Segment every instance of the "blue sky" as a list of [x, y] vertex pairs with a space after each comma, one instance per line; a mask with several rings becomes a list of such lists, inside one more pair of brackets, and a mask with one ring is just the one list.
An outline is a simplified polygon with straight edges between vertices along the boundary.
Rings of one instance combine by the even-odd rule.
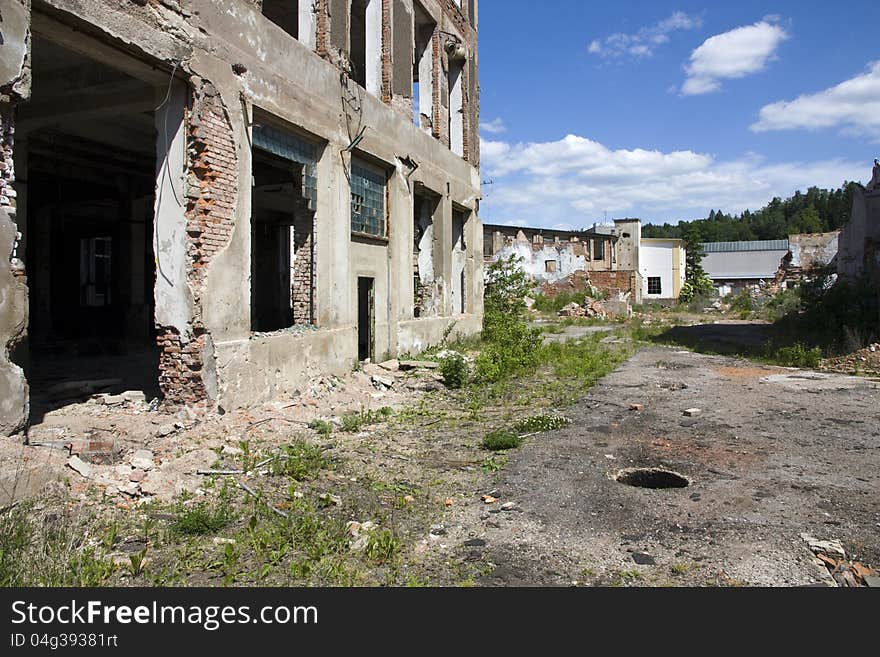
[[760, 208], [774, 196], [786, 196], [810, 186], [837, 187], [845, 180], [869, 180], [872, 159], [880, 154], [880, 39], [876, 36], [880, 6], [875, 0], [848, 2], [843, 9], [827, 1], [773, 2], [703, 2], [556, 0], [544, 3], [520, 0], [482, 0], [480, 7], [480, 53], [482, 177], [495, 183], [484, 187], [483, 222], [582, 228], [602, 219], [633, 216], [653, 223], [705, 217], [711, 208], [732, 212]]

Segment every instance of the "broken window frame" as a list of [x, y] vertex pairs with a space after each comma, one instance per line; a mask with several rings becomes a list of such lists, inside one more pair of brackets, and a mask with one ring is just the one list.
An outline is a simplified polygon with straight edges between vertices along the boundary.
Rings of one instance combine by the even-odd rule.
[[388, 233], [387, 172], [379, 167], [357, 157], [352, 157], [350, 179], [350, 218], [352, 234], [369, 238], [387, 240]]
[[264, 123], [254, 123], [252, 137], [252, 146], [296, 163], [303, 165], [302, 188], [302, 195], [308, 202], [309, 210], [317, 211], [317, 168], [320, 150], [318, 145], [287, 130], [280, 129]]
[[648, 295], [662, 295], [662, 277], [647, 277], [647, 283]]

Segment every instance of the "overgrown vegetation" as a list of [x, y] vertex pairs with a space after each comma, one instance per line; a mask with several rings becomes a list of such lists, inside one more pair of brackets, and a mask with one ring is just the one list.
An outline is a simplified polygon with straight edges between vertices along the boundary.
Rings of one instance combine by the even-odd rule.
[[561, 310], [570, 304], [575, 303], [580, 305], [584, 304], [587, 294], [583, 291], [579, 292], [560, 292], [556, 297], [552, 298], [539, 294], [533, 297], [535, 302], [534, 309], [540, 312], [556, 314]]
[[538, 348], [542, 341], [540, 330], [531, 328], [523, 317], [525, 306], [524, 300], [529, 290], [525, 272], [519, 265], [521, 259], [515, 255], [507, 259], [497, 261], [488, 268], [486, 284], [483, 332], [484, 348], [476, 360], [475, 377], [478, 382], [487, 383], [500, 381], [522, 372], [535, 364]]
[[772, 356], [772, 360], [783, 366], [801, 368], [813, 369], [818, 367], [823, 356], [822, 351], [819, 347], [809, 349], [800, 343], [787, 347], [780, 347]]

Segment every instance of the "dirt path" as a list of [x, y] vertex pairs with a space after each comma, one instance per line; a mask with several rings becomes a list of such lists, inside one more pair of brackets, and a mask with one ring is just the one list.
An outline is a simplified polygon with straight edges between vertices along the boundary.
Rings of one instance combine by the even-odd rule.
[[[445, 541], [458, 544], [457, 559], [483, 567], [475, 583], [483, 585], [568, 585], [572, 584], [657, 585], [689, 584], [805, 585], [828, 580], [827, 571], [818, 567], [800, 534], [841, 541], [852, 559], [880, 566], [880, 392], [878, 384], [862, 379], [760, 366], [740, 360], [653, 347], [644, 349], [602, 381], [580, 403], [566, 412], [573, 422], [568, 428], [536, 437], [512, 454], [490, 493], [500, 501], [489, 507], [475, 498], [448, 520]], [[620, 484], [609, 477], [621, 468], [664, 467], [684, 475], [692, 481], [687, 488], [655, 490]], [[696, 418], [684, 417], [684, 410], [701, 408]], [[500, 510], [501, 503], [514, 503], [514, 510]], [[630, 410], [630, 404], [644, 404], [642, 412]]]

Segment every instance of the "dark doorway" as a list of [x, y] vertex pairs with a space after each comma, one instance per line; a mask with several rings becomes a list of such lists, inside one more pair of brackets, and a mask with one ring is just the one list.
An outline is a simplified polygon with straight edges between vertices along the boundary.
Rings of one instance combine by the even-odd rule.
[[375, 312], [374, 289], [374, 278], [358, 278], [358, 360], [363, 361], [373, 358], [374, 350], [373, 328]]
[[[153, 85], [35, 34], [32, 43], [32, 98], [18, 109], [16, 139], [26, 158], [19, 172], [20, 198], [24, 207], [22, 228], [30, 307], [27, 348], [22, 358], [31, 388], [31, 423], [39, 422], [46, 411], [87, 397], [94, 392], [144, 391], [148, 399], [158, 395], [158, 353], [153, 322], [155, 268], [152, 244], [156, 177], [156, 91]], [[82, 382], [81, 386], [69, 386], [71, 381]]]

